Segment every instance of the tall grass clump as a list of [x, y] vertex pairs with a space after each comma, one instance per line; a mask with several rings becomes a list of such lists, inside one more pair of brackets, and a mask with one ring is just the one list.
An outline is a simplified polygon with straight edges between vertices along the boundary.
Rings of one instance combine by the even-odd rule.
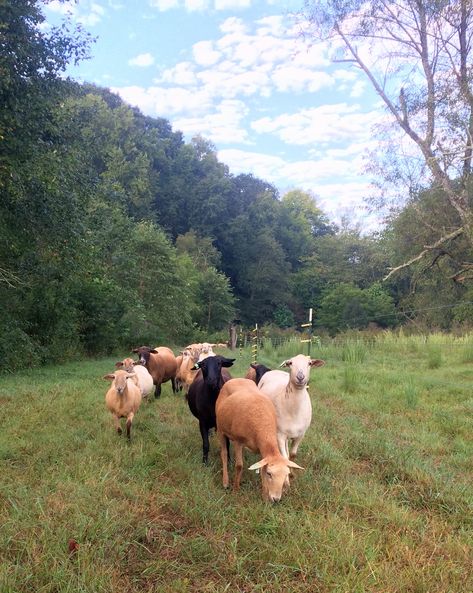
[[363, 363], [366, 359], [367, 351], [367, 347], [362, 341], [358, 340], [354, 342], [350, 341], [345, 344], [342, 349], [342, 361], [351, 364], [350, 365]]
[[414, 379], [411, 377], [409, 377], [406, 382], [404, 386], [404, 391], [406, 404], [408, 408], [415, 409], [417, 406], [418, 401], [419, 391]]
[[473, 362], [473, 335], [469, 334], [460, 339], [460, 361], [463, 363], [469, 363]]
[[360, 371], [358, 367], [354, 365], [350, 364], [345, 366], [343, 370], [342, 381], [342, 387], [344, 391], [348, 393], [352, 393], [356, 392], [359, 386], [360, 380]]
[[442, 364], [442, 351], [440, 346], [436, 345], [431, 345], [428, 347], [427, 354], [428, 356], [427, 365], [429, 369], [439, 369]]

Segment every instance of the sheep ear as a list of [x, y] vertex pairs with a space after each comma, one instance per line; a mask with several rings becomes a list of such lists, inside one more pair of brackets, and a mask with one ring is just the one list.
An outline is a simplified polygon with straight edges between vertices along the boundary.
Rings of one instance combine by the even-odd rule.
[[106, 374], [108, 375], [104, 375], [103, 378], [104, 379], [110, 380], [114, 380], [115, 378], [115, 374]]
[[115, 365], [116, 368], [120, 368], [120, 367], [124, 366], [122, 361], [118, 362], [116, 362]]
[[325, 365], [325, 361], [320, 359], [311, 359], [310, 364], [311, 367], [318, 367], [323, 366]]
[[154, 349], [150, 349], [150, 353], [158, 354], [158, 350]]
[[283, 367], [291, 366], [292, 365], [292, 361], [290, 360], [285, 360], [280, 366], [280, 368]]
[[268, 461], [264, 458], [258, 462], [255, 463], [248, 468], [250, 470], [256, 470], [261, 468], [267, 465], [268, 463]]
[[287, 466], [293, 468], [302, 470], [305, 469], [294, 462], [290, 460], [287, 460]]
[[231, 359], [222, 357], [222, 367], [231, 367], [236, 359]]
[[136, 348], [134, 349], [130, 352], [137, 353], [140, 351]]

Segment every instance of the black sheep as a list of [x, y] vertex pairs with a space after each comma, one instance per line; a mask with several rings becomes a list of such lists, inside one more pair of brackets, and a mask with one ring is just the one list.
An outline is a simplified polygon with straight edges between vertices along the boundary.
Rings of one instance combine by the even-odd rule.
[[235, 359], [231, 359], [219, 355], [215, 356], [211, 356], [197, 363], [193, 368], [201, 369], [190, 386], [187, 396], [188, 404], [191, 412], [199, 421], [199, 426], [202, 438], [203, 446], [203, 463], [208, 464], [209, 440], [209, 430], [216, 427], [215, 404], [220, 390], [224, 383], [231, 378], [230, 374], [223, 367], [228, 367], [232, 366]]

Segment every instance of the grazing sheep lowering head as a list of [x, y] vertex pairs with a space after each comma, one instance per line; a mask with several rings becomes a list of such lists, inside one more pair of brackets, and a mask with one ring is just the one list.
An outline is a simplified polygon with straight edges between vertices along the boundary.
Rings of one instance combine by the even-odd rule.
[[279, 502], [285, 489], [289, 488], [289, 482], [290, 468], [299, 469], [304, 469], [293, 461], [282, 458], [271, 460], [265, 458], [247, 468], [253, 470], [261, 469], [262, 494], [264, 499], [270, 502]]

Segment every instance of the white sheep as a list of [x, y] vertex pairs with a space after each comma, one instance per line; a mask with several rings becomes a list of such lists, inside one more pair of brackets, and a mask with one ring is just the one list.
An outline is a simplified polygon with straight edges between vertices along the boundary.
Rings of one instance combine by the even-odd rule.
[[275, 409], [272, 401], [259, 390], [253, 381], [249, 379], [238, 378], [227, 381], [220, 391], [216, 404], [216, 418], [217, 430], [221, 448], [221, 456], [223, 472], [222, 482], [225, 488], [229, 487], [228, 466], [228, 440], [233, 443], [235, 454], [235, 475], [233, 487], [235, 491], [239, 489], [243, 465], [243, 451], [244, 447], [261, 455], [262, 459], [249, 467], [250, 470], [261, 469], [262, 493], [265, 500], [276, 502], [281, 499], [284, 488], [289, 485], [289, 468], [303, 469], [295, 463], [281, 455], [278, 445], [277, 434], [277, 421]]
[[127, 437], [130, 438], [133, 419], [141, 403], [142, 399], [140, 389], [136, 384], [134, 374], [123, 370], [118, 370], [113, 373], [105, 375], [104, 379], [112, 380], [111, 386], [107, 392], [105, 398], [106, 405], [113, 417], [114, 425], [116, 430], [119, 434], [123, 433], [119, 422], [121, 418], [126, 418], [126, 427]]
[[[279, 370], [268, 371], [262, 377], [258, 385], [262, 392], [269, 396], [275, 407], [277, 416], [278, 442], [281, 454], [289, 459], [294, 460], [300, 443], [311, 422], [312, 414], [312, 407], [310, 397], [306, 387], [309, 380], [311, 367], [317, 367], [325, 365], [324, 361], [300, 354], [283, 362], [281, 366], [289, 366], [289, 373]], [[293, 441], [289, 449], [289, 440]]]
[[210, 356], [214, 356], [217, 354], [213, 351], [213, 347], [217, 344], [213, 344], [205, 342], [201, 344], [201, 350], [200, 354], [198, 358], [198, 362], [199, 362]]
[[115, 366], [119, 369], [124, 370], [131, 374], [134, 374], [133, 380], [140, 389], [141, 394], [143, 398], [147, 398], [153, 390], [154, 386], [153, 379], [148, 370], [138, 362], [136, 362], [131, 358], [127, 357], [122, 361], [116, 362]]

